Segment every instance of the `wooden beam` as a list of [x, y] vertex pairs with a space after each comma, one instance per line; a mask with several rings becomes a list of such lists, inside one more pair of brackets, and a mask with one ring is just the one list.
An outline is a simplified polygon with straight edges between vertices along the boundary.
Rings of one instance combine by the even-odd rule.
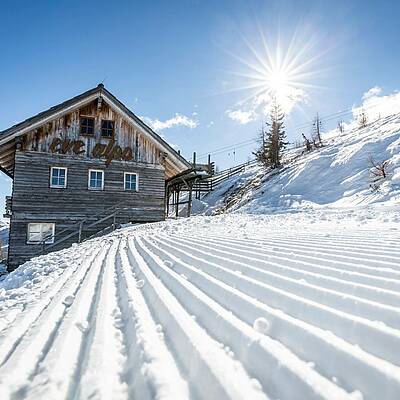
[[12, 179], [13, 179], [13, 175], [10, 173], [12, 172], [10, 172], [1, 166], [0, 167], [0, 171], [4, 173], [9, 177]]

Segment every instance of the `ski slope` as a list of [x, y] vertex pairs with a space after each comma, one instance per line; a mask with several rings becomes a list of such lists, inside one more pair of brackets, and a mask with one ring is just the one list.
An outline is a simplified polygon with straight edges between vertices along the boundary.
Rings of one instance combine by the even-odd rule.
[[231, 214], [213, 217], [197, 217], [121, 229], [111, 234], [28, 262], [0, 282], [0, 399], [242, 399], [399, 399], [400, 389], [400, 212], [365, 209], [360, 211], [289, 213], [265, 216]]
[[[241, 174], [233, 177], [219, 186], [215, 190], [196, 202], [193, 208], [196, 214], [211, 214], [231, 212], [266, 214], [277, 210], [286, 211], [290, 209], [294, 211], [325, 208], [343, 209], [348, 208], [361, 208], [372, 205], [381, 206], [395, 206], [400, 204], [400, 113], [379, 118], [361, 130], [357, 125], [346, 128], [345, 133], [338, 133], [336, 129], [323, 135], [323, 146], [306, 153], [303, 148], [290, 150], [284, 157], [284, 163], [281, 169], [269, 171], [259, 166], [252, 167]], [[371, 157], [375, 163], [387, 162], [387, 178], [381, 182], [379, 190], [372, 192], [370, 185]], [[181, 215], [186, 215], [183, 209]]]

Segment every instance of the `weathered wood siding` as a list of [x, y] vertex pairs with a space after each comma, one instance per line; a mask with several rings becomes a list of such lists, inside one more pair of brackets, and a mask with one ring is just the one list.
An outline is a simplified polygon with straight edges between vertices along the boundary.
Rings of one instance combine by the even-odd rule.
[[[83, 219], [93, 216], [117, 204], [128, 208], [118, 214], [117, 219], [118, 223], [137, 222], [150, 222], [164, 220], [165, 173], [163, 165], [149, 164], [138, 162], [113, 161], [110, 165], [106, 166], [103, 160], [77, 156], [52, 154], [40, 152], [40, 148], [30, 151], [16, 151], [15, 164], [9, 251], [9, 269], [13, 269], [36, 254], [40, 249], [38, 245], [26, 244], [27, 238], [27, 223], [32, 222], [56, 222], [56, 242], [59, 232]], [[50, 188], [50, 166], [68, 167], [67, 180], [67, 188], [62, 189]], [[88, 190], [88, 173], [89, 169], [104, 169], [104, 190]], [[133, 172], [139, 174], [139, 192], [124, 191], [124, 172]], [[68, 246], [72, 243], [77, 241], [77, 236], [61, 244], [60, 248]], [[111, 225], [109, 220], [93, 228], [97, 231], [106, 226]], [[94, 232], [84, 232], [88, 234]]]
[[[85, 107], [76, 110], [46, 124], [37, 129], [30, 131], [23, 137], [21, 145], [23, 150], [32, 151], [48, 152], [52, 141], [56, 136], [62, 139], [83, 140], [85, 152], [81, 157], [91, 157], [93, 148], [98, 142], [107, 145], [110, 139], [101, 137], [101, 120], [113, 120], [115, 123], [115, 132], [114, 139], [116, 143], [123, 148], [130, 147], [133, 153], [133, 160], [139, 162], [155, 164], [164, 164], [163, 155], [157, 147], [150, 141], [146, 137], [143, 133], [128, 122], [118, 113], [108, 106], [104, 100], [99, 105], [98, 100], [95, 100]], [[95, 132], [93, 136], [84, 135], [80, 135], [80, 117], [90, 117], [95, 118]]]

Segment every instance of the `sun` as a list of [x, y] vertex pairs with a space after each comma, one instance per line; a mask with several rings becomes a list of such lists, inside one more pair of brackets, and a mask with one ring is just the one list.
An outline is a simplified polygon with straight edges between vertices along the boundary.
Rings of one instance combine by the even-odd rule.
[[265, 82], [266, 88], [269, 88], [271, 92], [277, 96], [287, 93], [290, 87], [290, 76], [286, 71], [282, 70], [275, 70], [265, 76]]
[[241, 78], [242, 84], [231, 89], [232, 92], [241, 90], [246, 94], [237, 105], [241, 107], [245, 106], [252, 111], [259, 107], [263, 107], [262, 113], [268, 113], [268, 109], [273, 101], [277, 101], [285, 113], [289, 114], [294, 108], [307, 104], [309, 90], [322, 88], [311, 82], [323, 71], [314, 69], [323, 52], [316, 53], [314, 43], [310, 38], [302, 40], [295, 35], [289, 40], [287, 45], [278, 40], [274, 43], [271, 39], [268, 44], [265, 36], [260, 29], [259, 46], [256, 45], [257, 41], [254, 36], [251, 41], [242, 36], [245, 46], [244, 51], [247, 55], [237, 55], [225, 49], [233, 58], [240, 62], [238, 70], [228, 72]]

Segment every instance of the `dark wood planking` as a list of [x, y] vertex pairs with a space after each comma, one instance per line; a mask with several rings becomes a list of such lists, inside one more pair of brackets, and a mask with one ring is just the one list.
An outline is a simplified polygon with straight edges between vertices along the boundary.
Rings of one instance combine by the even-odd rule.
[[[117, 216], [117, 223], [140, 222], [151, 222], [164, 220], [164, 187], [165, 181], [164, 170], [163, 166], [132, 162], [113, 161], [109, 166], [105, 166], [104, 161], [67, 155], [58, 155], [33, 151], [16, 151], [12, 207], [12, 215], [10, 227], [9, 266], [10, 270], [34, 256], [41, 248], [36, 245], [26, 245], [28, 222], [56, 222], [56, 241], [57, 233], [68, 227], [76, 229], [77, 221], [90, 217], [110, 208], [116, 204], [123, 203], [124, 210], [119, 212]], [[68, 168], [67, 181], [67, 188], [62, 189], [49, 188], [50, 166], [60, 166]], [[88, 189], [88, 172], [91, 168], [104, 170], [105, 175], [104, 190], [95, 191]], [[124, 172], [134, 172], [139, 174], [139, 192], [124, 191]], [[84, 234], [90, 235], [110, 225], [111, 220], [98, 225]], [[59, 248], [63, 248], [77, 241], [76, 236], [60, 244]]]

